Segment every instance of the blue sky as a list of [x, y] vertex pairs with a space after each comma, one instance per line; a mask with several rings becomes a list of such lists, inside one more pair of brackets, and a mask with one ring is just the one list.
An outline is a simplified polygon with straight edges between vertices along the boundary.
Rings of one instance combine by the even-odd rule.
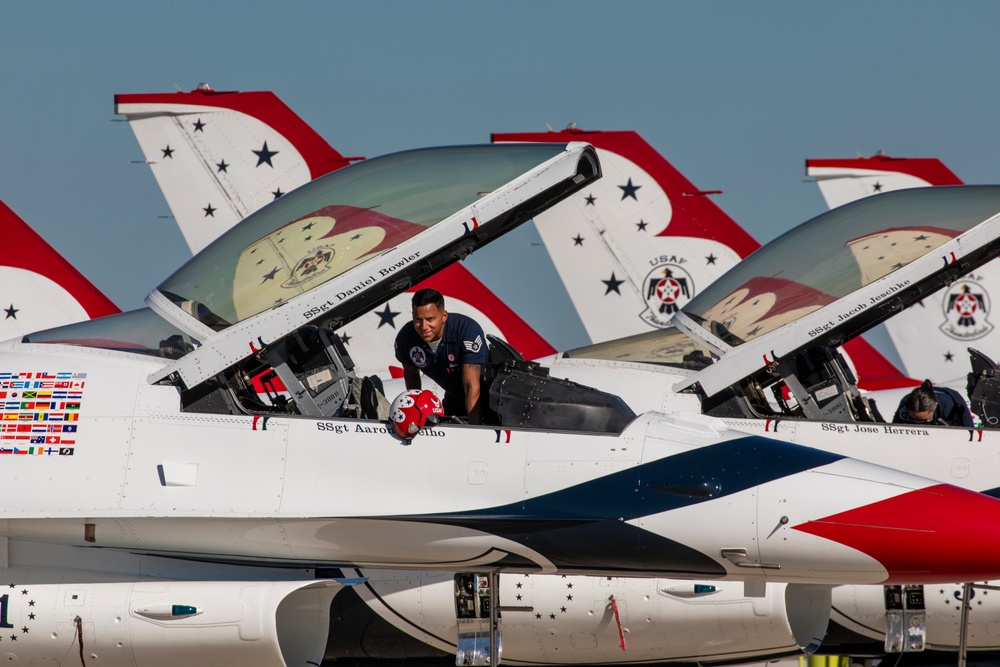
[[[804, 182], [804, 158], [868, 155], [880, 149], [894, 155], [941, 157], [966, 182], [997, 182], [1000, 141], [997, 130], [1000, 4], [988, 2], [701, 2], [485, 1], [479, 2], [180, 2], [5, 2], [0, 33], [0, 197], [124, 309], [139, 307], [145, 294], [187, 258], [186, 247], [147, 168], [128, 161], [142, 157], [128, 125], [113, 121], [113, 94], [189, 90], [204, 80], [217, 89], [272, 89], [344, 154], [370, 156], [416, 146], [486, 142], [491, 131], [529, 131], [575, 123], [587, 129], [635, 129], [701, 188], [725, 191], [715, 201], [762, 241], [824, 210], [817, 187]], [[474, 269], [503, 296], [532, 288], [523, 281], [548, 281], [552, 274], [522, 270], [521, 262], [535, 263], [524, 233], [491, 258], [476, 255]], [[571, 319], [545, 332], [559, 348], [582, 342]]]

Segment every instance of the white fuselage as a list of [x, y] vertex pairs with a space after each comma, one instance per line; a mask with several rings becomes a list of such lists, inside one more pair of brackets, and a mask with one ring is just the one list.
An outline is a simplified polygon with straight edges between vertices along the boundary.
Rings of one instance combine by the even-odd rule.
[[[8, 474], [4, 490], [5, 535], [16, 539], [84, 545], [91, 536], [97, 546], [229, 560], [253, 560], [293, 566], [346, 564], [444, 570], [501, 568], [514, 571], [675, 576], [833, 583], [872, 583], [886, 580], [886, 569], [874, 558], [854, 548], [795, 528], [813, 521], [925, 486], [928, 481], [809, 450], [786, 451], [799, 466], [775, 476], [767, 471], [773, 440], [761, 439], [747, 449], [737, 444], [743, 434], [714, 428], [701, 418], [670, 417], [654, 411], [639, 416], [620, 434], [572, 433], [448, 424], [429, 430], [405, 447], [380, 422], [182, 412], [176, 387], [147, 384], [160, 362], [130, 354], [56, 345], [10, 344], [14, 349], [0, 353], [0, 366], [29, 384], [8, 380], [8, 393], [64, 384], [73, 401], [36, 398], [35, 408], [20, 406], [15, 429], [30, 424], [16, 454], [5, 456]], [[762, 569], [746, 568], [723, 556], [722, 549], [743, 549], [748, 560], [769, 566]], [[708, 497], [690, 498], [691, 486], [719, 485]], [[638, 374], [626, 373], [625, 383], [642, 392]], [[64, 427], [58, 435], [44, 430], [55, 424]], [[661, 373], [648, 374], [662, 385]]]

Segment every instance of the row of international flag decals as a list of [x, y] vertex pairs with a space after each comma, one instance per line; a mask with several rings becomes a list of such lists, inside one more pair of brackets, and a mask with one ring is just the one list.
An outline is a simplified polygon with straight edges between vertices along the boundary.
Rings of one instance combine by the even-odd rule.
[[79, 417], [85, 387], [86, 373], [63, 372], [0, 372], [0, 455], [22, 455], [31, 456], [74, 455]]

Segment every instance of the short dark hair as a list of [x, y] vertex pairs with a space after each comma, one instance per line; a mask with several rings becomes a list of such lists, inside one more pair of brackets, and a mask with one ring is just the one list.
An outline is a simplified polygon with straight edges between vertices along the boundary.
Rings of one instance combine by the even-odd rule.
[[439, 291], [429, 288], [423, 288], [414, 293], [412, 300], [412, 305], [413, 309], [432, 304], [437, 306], [439, 310], [444, 310], [444, 297]]

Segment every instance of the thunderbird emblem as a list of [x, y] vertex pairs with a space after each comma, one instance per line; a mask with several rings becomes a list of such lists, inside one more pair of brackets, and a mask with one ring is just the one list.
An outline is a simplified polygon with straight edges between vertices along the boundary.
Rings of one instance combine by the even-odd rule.
[[644, 298], [648, 308], [640, 314], [641, 318], [654, 327], [661, 328], [668, 325], [672, 316], [689, 301], [694, 292], [694, 285], [693, 280], [687, 272], [675, 264], [660, 264], [647, 274], [643, 282], [644, 287]]
[[981, 338], [990, 333], [994, 327], [988, 320], [990, 301], [987, 291], [978, 283], [966, 279], [954, 284], [945, 294], [943, 301], [945, 322], [940, 325], [941, 331], [952, 338], [963, 341], [969, 341]]

